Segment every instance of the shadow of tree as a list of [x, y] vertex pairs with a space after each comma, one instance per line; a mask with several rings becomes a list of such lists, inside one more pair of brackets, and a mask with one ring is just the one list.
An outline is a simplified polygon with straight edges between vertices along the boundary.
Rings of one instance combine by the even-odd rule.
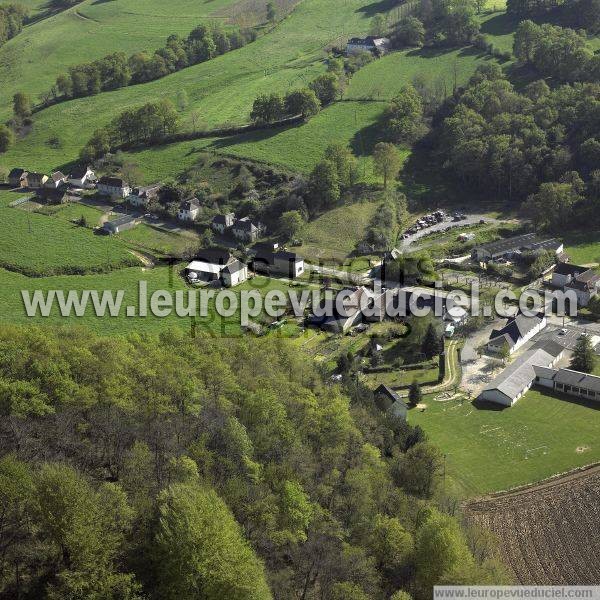
[[380, 0], [361, 7], [356, 10], [356, 12], [361, 13], [370, 18], [374, 16], [379, 13], [384, 13], [389, 11], [398, 4], [393, 0]]

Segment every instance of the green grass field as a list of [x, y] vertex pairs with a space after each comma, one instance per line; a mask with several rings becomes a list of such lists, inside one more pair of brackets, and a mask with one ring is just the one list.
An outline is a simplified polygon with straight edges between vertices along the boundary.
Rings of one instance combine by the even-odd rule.
[[[185, 316], [180, 317], [174, 313], [166, 317], [154, 316], [149, 312], [147, 317], [126, 317], [126, 306], [138, 306], [139, 286], [140, 281], [147, 282], [148, 298], [157, 290], [176, 292], [188, 289], [178, 273], [184, 264], [173, 267], [161, 267], [147, 269], [140, 267], [131, 267], [104, 274], [77, 276], [58, 276], [32, 279], [16, 273], [0, 270], [0, 303], [3, 309], [1, 318], [12, 323], [24, 324], [85, 326], [102, 334], [119, 334], [155, 332], [174, 327], [192, 331], [192, 318]], [[32, 293], [36, 291], [63, 290], [66, 295], [70, 291], [97, 290], [100, 294], [107, 289], [115, 294], [121, 289], [124, 293], [120, 317], [98, 317], [93, 312], [91, 303], [84, 316], [63, 317], [56, 306], [49, 317], [27, 317], [22, 297], [23, 289]], [[196, 332], [204, 331], [213, 335], [230, 336], [241, 336], [239, 310], [230, 317], [220, 317], [215, 310], [214, 300], [210, 300], [206, 317], [199, 316], [194, 320]], [[290, 288], [286, 282], [257, 277], [233, 288], [234, 293], [239, 297], [242, 291], [259, 290], [264, 294], [275, 289], [286, 291]], [[299, 335], [298, 329], [290, 324], [283, 333]]]
[[472, 496], [534, 482], [565, 471], [600, 460], [600, 447], [598, 432], [600, 406], [595, 407], [544, 395], [538, 391], [530, 391], [512, 407], [504, 410], [478, 409], [466, 400], [462, 403], [458, 401], [439, 402], [430, 397], [426, 399], [427, 409], [423, 412], [413, 409], [409, 414], [409, 423], [422, 426], [432, 442], [446, 454], [448, 488], [462, 495]]
[[[175, 97], [180, 88], [186, 90], [190, 99], [189, 106], [181, 116], [183, 128], [189, 128], [191, 110], [198, 111], [204, 126], [247, 123], [253, 100], [261, 93], [304, 86], [324, 69], [325, 48], [349, 35], [359, 35], [367, 32], [375, 9], [365, 0], [346, 0], [343, 11], [334, 0], [305, 0], [272, 31], [248, 46], [150, 83], [63, 103], [35, 114], [33, 131], [0, 159], [0, 165], [8, 168], [21, 163], [31, 169], [50, 171], [76, 160], [82, 146], [96, 128], [105, 124], [124, 109], [152, 98]], [[129, 51], [156, 47], [170, 32], [187, 32], [200, 19], [207, 18], [226, 4], [226, 0], [215, 0], [208, 5], [195, 3], [191, 0], [178, 0], [167, 8], [157, 0], [124, 0], [118, 3], [88, 1], [77, 7], [36, 23], [0, 50], [0, 81], [10, 82], [3, 89], [5, 107], [16, 88], [36, 94], [45, 89], [66, 65], [117, 50]], [[320, 158], [329, 141], [342, 141], [350, 144], [358, 155], [370, 155], [377, 121], [384, 105], [380, 102], [364, 103], [342, 102], [328, 108], [306, 125], [265, 133], [255, 133], [226, 139], [180, 144], [142, 153], [137, 158], [150, 179], [159, 175], [175, 175], [191, 163], [190, 150], [207, 148], [212, 151], [266, 161], [300, 171], [308, 171]], [[399, 53], [374, 63], [356, 75], [347, 92], [347, 99], [370, 97], [387, 99], [419, 72], [432, 80], [444, 77], [448, 82], [448, 90], [467, 79], [479, 62], [490, 59], [465, 50], [437, 53], [411, 51]], [[364, 159], [364, 170], [369, 180], [370, 166], [368, 159]], [[55, 137], [61, 142], [57, 148], [48, 142]], [[51, 55], [51, 61], [41, 59], [44, 53]], [[19, 67], [19, 78], [12, 70]]]
[[101, 270], [134, 264], [138, 262], [117, 238], [95, 234], [91, 229], [79, 226], [59, 218], [30, 212], [17, 208], [9, 208], [6, 204], [22, 195], [9, 192], [0, 192], [0, 220], [2, 224], [2, 234], [0, 238], [0, 264], [18, 271], [41, 275], [50, 273], [71, 272], [75, 270]]
[[[204, 121], [209, 127], [224, 123], [243, 123], [247, 121], [253, 100], [261, 93], [303, 86], [323, 69], [324, 48], [347, 33], [360, 34], [368, 30], [370, 19], [367, 0], [347, 0], [343, 12], [334, 0], [304, 0], [295, 11], [271, 32], [245, 47], [199, 65], [194, 66], [157, 81], [73, 101], [49, 108], [36, 115], [34, 131], [3, 158], [3, 164], [27, 163], [32, 168], [48, 170], [53, 166], [62, 165], [76, 158], [84, 140], [98, 127], [105, 124], [124, 109], [152, 98], [169, 97], [174, 98], [180, 89], [186, 89], [191, 105], [182, 117], [183, 121], [196, 108]], [[164, 14], [179, 15], [193, 0], [178, 0], [153, 11], [151, 17], [133, 15], [137, 28], [152, 36], [152, 24], [160, 28], [164, 37], [173, 32]], [[92, 47], [95, 55], [102, 55], [108, 46], [113, 51], [126, 48], [113, 40], [99, 52], [93, 36], [82, 36], [81, 19], [70, 12], [39, 23], [54, 30], [53, 19], [71, 19], [65, 26]], [[47, 44], [60, 46], [60, 51], [72, 53], [72, 60], [79, 61], [90, 56], [82, 51], [77, 53], [64, 41], [69, 37], [64, 33]], [[31, 72], [26, 68], [20, 77], [19, 86], [29, 91], [39, 78], [35, 64]], [[114, 2], [93, 4], [94, 9], [114, 12], [121, 36], [128, 27], [121, 24]], [[61, 148], [50, 148], [46, 140], [55, 135], [61, 140]], [[0, 72], [0, 81], [15, 79], [14, 74]], [[39, 62], [39, 57], [25, 58], [26, 64]], [[24, 61], [20, 50], [21, 58], [14, 57], [22, 67]], [[157, 7], [162, 4], [156, 0], [150, 4]], [[59, 59], [59, 65], [65, 65], [64, 57]], [[87, 2], [82, 10], [89, 10]], [[188, 20], [186, 30], [192, 28]], [[137, 7], [145, 4], [138, 0]], [[103, 33], [105, 27], [97, 29]]]
[[101, 217], [103, 213], [100, 209], [90, 206], [78, 203], [69, 203], [69, 204], [45, 206], [41, 207], [37, 212], [41, 214], [47, 215], [68, 223], [79, 222], [82, 216], [85, 218], [88, 227], [92, 229], [100, 224]]
[[466, 48], [442, 52], [434, 49], [414, 49], [393, 53], [369, 64], [354, 75], [344, 97], [351, 99], [390, 100], [407, 84], [411, 84], [415, 77], [421, 77], [432, 84], [440, 85], [448, 94], [452, 93], [454, 85], [461, 85], [465, 83], [479, 64], [493, 59], [474, 49]]
[[565, 238], [565, 251], [570, 256], [573, 263], [585, 265], [595, 263], [600, 263], [600, 235], [596, 232], [583, 232], [581, 233], [570, 233]]
[[[222, 8], [232, 4], [236, 0], [212, 0], [208, 3], [195, 0], [120, 0], [116, 2], [99, 2], [95, 0], [87, 0], [72, 8], [35, 22], [25, 27], [23, 32], [0, 48], [0, 80], [3, 84], [0, 90], [0, 113], [3, 119], [7, 117], [10, 110], [10, 100], [16, 91], [25, 91], [37, 99], [39, 94], [48, 90], [59, 74], [66, 71], [69, 66], [82, 62], [96, 59], [118, 50], [129, 54], [140, 51], [158, 49], [172, 32], [185, 36], [198, 24], [210, 18]], [[33, 15], [47, 3], [36, 0], [29, 0], [28, 4], [33, 11]]]
[[356, 244], [363, 238], [368, 225], [378, 207], [378, 203], [370, 202], [364, 202], [336, 208], [324, 214], [306, 225], [301, 234], [303, 245], [293, 249], [305, 257], [316, 262], [331, 260], [340, 261], [347, 257], [355, 248]]
[[143, 223], [134, 228], [123, 232], [118, 236], [122, 241], [131, 246], [140, 249], [164, 255], [174, 255], [179, 256], [184, 251], [197, 248], [199, 245], [197, 233], [192, 231], [186, 232], [185, 235], [162, 230]]

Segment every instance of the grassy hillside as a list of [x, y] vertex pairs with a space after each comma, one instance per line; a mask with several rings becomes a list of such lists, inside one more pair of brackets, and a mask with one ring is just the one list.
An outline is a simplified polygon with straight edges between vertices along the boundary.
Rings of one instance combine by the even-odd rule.
[[[24, 91], [32, 95], [34, 99], [53, 84], [58, 74], [66, 71], [70, 65], [98, 58], [106, 54], [117, 51], [131, 53], [143, 50], [154, 50], [161, 46], [171, 33], [186, 34], [199, 23], [208, 18], [223, 7], [233, 4], [235, 0], [213, 0], [206, 2], [187, 0], [124, 0], [109, 2], [87, 0], [72, 8], [26, 26], [23, 32], [0, 48], [0, 80], [3, 84], [0, 88], [0, 117], [7, 118], [10, 108], [10, 100], [15, 91]], [[32, 8], [42, 7], [46, 4], [31, 0]]]
[[479, 63], [493, 59], [472, 48], [465, 48], [449, 51], [441, 52], [435, 49], [419, 49], [407, 50], [391, 54], [366, 66], [355, 74], [348, 87], [345, 98], [353, 99], [391, 100], [403, 86], [412, 81], [416, 76], [423, 77], [432, 82], [442, 82], [450, 94], [455, 83], [460, 86], [467, 81]]
[[[36, 169], [47, 169], [54, 165], [61, 165], [76, 158], [84, 140], [98, 127], [103, 125], [125, 108], [152, 98], [167, 97], [174, 98], [180, 89], [185, 89], [190, 97], [190, 106], [181, 119], [185, 120], [193, 110], [197, 110], [208, 127], [226, 122], [243, 123], [247, 121], [253, 100], [260, 93], [276, 90], [285, 91], [291, 87], [301, 87], [323, 69], [324, 48], [344, 34], [363, 33], [368, 29], [370, 19], [367, 0], [348, 0], [344, 12], [334, 0], [305, 0], [275, 30], [250, 45], [207, 62], [189, 68], [157, 81], [73, 101], [52, 107], [36, 115], [33, 132], [13, 150], [2, 157], [2, 162], [10, 164], [24, 162]], [[46, 140], [56, 135], [61, 142], [60, 148], [50, 148]], [[171, 33], [162, 19], [157, 20], [165, 36]], [[25, 71], [22, 87], [30, 79], [29, 70]], [[112, 49], [123, 49], [122, 44], [115, 44]], [[43, 22], [48, 28], [54, 18]], [[0, 80], [7, 80], [7, 75], [0, 74]], [[111, 7], [114, 3], [105, 3], [103, 7]], [[61, 18], [77, 18], [70, 14]]]
[[[261, 92], [283, 91], [306, 84], [325, 68], [323, 62], [326, 47], [348, 35], [366, 33], [375, 10], [366, 0], [347, 0], [342, 11], [334, 0], [303, 0], [290, 15], [271, 32], [250, 45], [202, 64], [191, 67], [160, 80], [54, 106], [36, 115], [33, 131], [0, 159], [4, 167], [23, 163], [32, 168], [46, 170], [75, 161], [83, 144], [97, 127], [102, 126], [124, 109], [147, 99], [165, 97], [174, 98], [180, 89], [186, 89], [191, 104], [181, 116], [183, 128], [188, 128], [191, 111], [198, 111], [205, 127], [247, 122], [253, 101]], [[320, 157], [329, 139], [336, 139], [358, 146], [358, 154], [368, 153], [373, 134], [370, 130], [384, 106], [377, 102], [371, 105], [341, 104], [329, 108], [307, 125], [268, 134], [258, 133], [222, 140], [213, 140], [181, 145], [178, 159], [183, 160], [190, 148], [210, 146], [214, 150], [281, 164], [302, 171], [309, 170]], [[357, 74], [347, 90], [346, 99], [387, 99], [419, 73], [433, 81], [444, 78], [448, 88], [465, 81], [479, 62], [490, 58], [468, 50], [430, 52], [417, 50], [398, 53], [376, 62]], [[44, 21], [44, 26], [54, 31], [56, 21], [64, 27], [79, 14], [72, 11]], [[35, 68], [24, 71], [24, 87], [35, 75]], [[177, 149], [166, 148], [165, 162], [169, 162]], [[96, 10], [98, 6], [85, 3], [79, 11]], [[52, 137], [60, 140], [59, 147], [51, 147], [48, 142]], [[110, 20], [107, 12], [103, 24], [110, 30]], [[503, 13], [494, 13], [483, 18], [488, 21]], [[100, 4], [106, 12], [113, 3]], [[123, 45], [117, 44], [112, 49], [122, 49]], [[138, 22], [146, 19], [138, 15]], [[0, 80], [7, 78], [0, 73]]]
[[18, 199], [20, 195], [3, 191], [0, 195], [0, 219], [2, 223], [2, 234], [0, 238], [0, 265], [22, 272], [41, 275], [53, 272], [74, 272], [74, 270], [103, 270], [138, 262], [121, 242], [114, 238], [98, 235], [90, 229], [76, 225], [60, 218], [28, 212], [20, 208], [11, 208], [7, 206], [10, 201]]

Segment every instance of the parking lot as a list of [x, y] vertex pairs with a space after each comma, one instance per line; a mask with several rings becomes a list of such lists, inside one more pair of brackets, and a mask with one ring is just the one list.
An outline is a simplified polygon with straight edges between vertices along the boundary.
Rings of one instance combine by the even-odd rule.
[[[571, 352], [575, 347], [578, 340], [584, 331], [577, 328], [568, 327], [562, 328], [553, 326], [549, 326], [537, 336], [536, 335], [535, 342], [552, 340], [558, 343]], [[592, 333], [592, 342], [596, 347], [596, 353], [600, 352], [600, 347], [598, 344], [600, 341], [600, 336], [596, 333]]]
[[478, 224], [483, 220], [488, 224], [497, 221], [481, 214], [471, 214], [467, 215], [463, 215], [464, 218], [455, 221], [453, 215], [446, 215], [444, 219], [425, 228], [419, 230], [414, 233], [408, 234], [405, 238], [401, 240], [401, 248], [406, 248], [415, 242], [432, 233], [446, 231], [453, 228]]

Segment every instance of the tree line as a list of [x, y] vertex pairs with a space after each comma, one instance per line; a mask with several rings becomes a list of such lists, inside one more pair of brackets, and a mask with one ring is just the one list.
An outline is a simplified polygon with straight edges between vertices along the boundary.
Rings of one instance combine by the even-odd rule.
[[82, 329], [45, 330], [2, 325], [0, 331], [0, 596], [28, 599], [93, 598], [131, 600], [222, 600], [259, 600], [300, 597], [310, 600], [426, 600], [437, 583], [509, 583], [494, 541], [479, 531], [461, 527], [454, 502], [446, 500], [441, 486], [442, 457], [419, 429], [378, 409], [372, 393], [347, 374], [339, 386], [326, 383], [321, 373], [284, 339], [223, 339], [168, 330], [159, 336], [100, 337]]
[[152, 54], [140, 52], [127, 57], [123, 52], [113, 53], [93, 62], [76, 65], [70, 68], [68, 73], [59, 75], [54, 86], [42, 97], [45, 104], [55, 101], [94, 95], [98, 93], [158, 79], [185, 68], [206, 61], [231, 50], [239, 48], [256, 39], [256, 32], [250, 29], [226, 31], [217, 24], [207, 25], [199, 25], [184, 39], [177, 35], [169, 36], [166, 45]]
[[125, 145], [135, 145], [141, 143], [154, 144], [177, 131], [179, 123], [179, 116], [172, 101], [165, 99], [123, 111], [106, 126], [95, 131], [93, 135], [80, 153], [82, 160], [90, 162], [105, 155], [116, 148]]
[[307, 87], [288, 92], [285, 96], [279, 93], [262, 94], [255, 99], [250, 116], [251, 120], [258, 123], [272, 123], [291, 116], [301, 115], [306, 119], [318, 113], [321, 107], [331, 104], [342, 95], [347, 83], [347, 79], [362, 66], [373, 59], [373, 55], [369, 51], [357, 56], [351, 56], [344, 60], [332, 57], [328, 61], [327, 72], [319, 76], [309, 83]]
[[2, 45], [20, 33], [22, 30], [24, 23], [28, 16], [28, 12], [26, 8], [20, 4], [11, 3], [0, 5], [0, 45]]

